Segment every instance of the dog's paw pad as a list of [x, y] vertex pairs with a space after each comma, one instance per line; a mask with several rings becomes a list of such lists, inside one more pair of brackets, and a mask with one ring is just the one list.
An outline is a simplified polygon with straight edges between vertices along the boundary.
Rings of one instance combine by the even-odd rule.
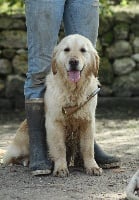
[[61, 169], [53, 172], [53, 175], [58, 177], [62, 177], [61, 178], [69, 176], [69, 172], [67, 168], [63, 168], [65, 169]]
[[102, 175], [102, 170], [103, 172], [102, 168], [92, 167], [94, 168], [90, 168], [86, 169], [86, 172], [87, 174], [92, 176], [93, 175], [99, 176]]

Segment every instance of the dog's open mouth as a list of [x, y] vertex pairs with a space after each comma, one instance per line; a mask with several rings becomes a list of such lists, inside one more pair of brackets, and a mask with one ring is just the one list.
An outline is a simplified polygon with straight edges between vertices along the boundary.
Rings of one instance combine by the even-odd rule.
[[68, 74], [70, 81], [75, 83], [79, 81], [81, 76], [81, 71], [68, 71]]

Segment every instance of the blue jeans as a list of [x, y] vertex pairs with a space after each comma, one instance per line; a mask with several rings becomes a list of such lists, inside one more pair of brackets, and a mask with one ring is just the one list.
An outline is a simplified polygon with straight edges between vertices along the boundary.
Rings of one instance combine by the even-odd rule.
[[25, 0], [26, 16], [27, 33], [28, 49], [28, 69], [27, 76], [24, 87], [24, 91], [25, 99], [43, 98], [45, 89], [45, 85], [44, 84], [46, 75], [50, 71], [51, 57], [53, 49], [57, 42], [58, 36], [59, 31], [62, 19], [64, 23], [65, 35], [73, 34], [77, 33], [85, 36], [89, 38], [95, 46], [98, 34], [99, 18], [99, 0]]

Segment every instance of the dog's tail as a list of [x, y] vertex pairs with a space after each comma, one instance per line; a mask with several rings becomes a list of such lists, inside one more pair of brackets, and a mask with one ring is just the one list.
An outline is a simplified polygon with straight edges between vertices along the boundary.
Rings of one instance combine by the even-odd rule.
[[5, 154], [3, 157], [3, 164], [6, 165], [14, 164], [19, 157], [20, 157], [22, 153], [21, 154], [21, 149], [13, 143], [9, 145]]
[[17, 163], [21, 163], [25, 166], [27, 166], [29, 161], [29, 142], [28, 129], [27, 122], [25, 119], [21, 124], [17, 131], [15, 136], [12, 142], [8, 147], [6, 152], [3, 158], [3, 163], [4, 165], [8, 165]]

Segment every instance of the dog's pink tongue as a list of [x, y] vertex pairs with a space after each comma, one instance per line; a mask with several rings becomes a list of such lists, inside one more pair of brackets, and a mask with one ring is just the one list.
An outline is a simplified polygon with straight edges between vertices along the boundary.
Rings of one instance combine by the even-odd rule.
[[70, 81], [74, 82], [75, 83], [79, 81], [80, 77], [80, 71], [69, 71], [68, 73]]

